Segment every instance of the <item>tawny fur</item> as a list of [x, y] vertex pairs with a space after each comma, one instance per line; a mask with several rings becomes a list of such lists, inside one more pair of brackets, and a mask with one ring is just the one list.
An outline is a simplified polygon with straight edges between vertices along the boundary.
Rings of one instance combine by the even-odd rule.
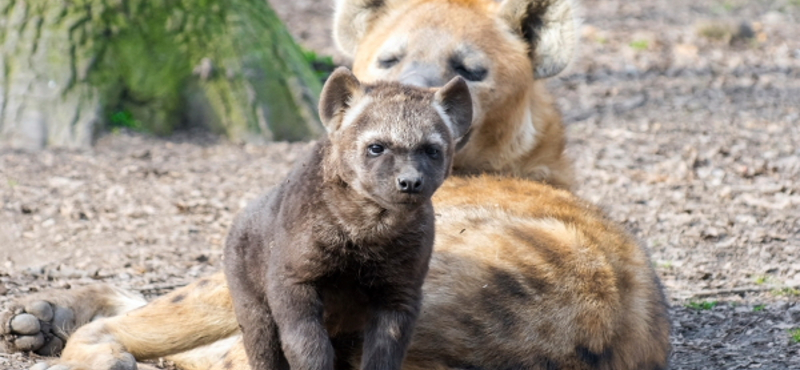
[[[573, 182], [569, 161], [563, 156], [563, 126], [540, 78], [560, 71], [573, 52], [575, 32], [570, 0], [507, 1], [501, 14], [501, 4], [488, 0], [338, 0], [337, 5], [337, 42], [345, 52], [353, 53], [355, 74], [363, 81], [384, 78], [397, 80], [405, 76], [376, 69], [376, 62], [389, 41], [404, 48], [404, 60], [429, 65], [430, 76], [454, 74], [438, 53], [463, 48], [490, 71], [482, 82], [470, 82], [476, 117], [471, 140], [455, 158], [458, 172], [495, 174], [476, 177], [450, 177], [433, 199], [437, 212], [437, 237], [428, 277], [425, 284], [423, 307], [404, 367], [408, 370], [435, 369], [665, 369], [669, 352], [669, 323], [664, 296], [645, 252], [617, 225], [592, 206], [568, 193], [527, 179], [540, 180], [566, 188]], [[211, 352], [202, 348], [176, 355], [175, 360], [186, 369], [249, 370], [240, 340], [231, 336], [237, 329], [224, 279], [218, 273], [203, 286], [191, 285], [129, 314], [101, 320], [109, 335], [104, 339], [114, 341], [139, 358], [173, 354], [197, 344], [228, 338]], [[539, 9], [539, 35], [548, 35], [541, 42], [518, 36], [522, 26], [508, 23], [532, 18], [516, 10]], [[86, 344], [69, 342], [66, 363], [74, 356], [109, 356]], [[91, 310], [87, 302], [73, 302], [75, 311]], [[79, 338], [90, 331], [79, 329], [74, 336]], [[212, 310], [194, 310], [196, 306], [216, 307]]]
[[[669, 326], [664, 298], [645, 252], [622, 230], [594, 207], [567, 192], [534, 182], [495, 176], [450, 178], [434, 196], [437, 212], [437, 237], [429, 272], [423, 288], [423, 306], [405, 362], [404, 369], [511, 368], [538, 369], [664, 369], [669, 351]], [[224, 278], [219, 274], [161, 298], [147, 306], [124, 315], [98, 321], [79, 329], [73, 338], [85, 338], [88, 327], [102, 322], [106, 332], [138, 359], [162, 356], [228, 337], [237, 330]], [[197, 350], [193, 358], [186, 356], [183, 365], [202, 363], [211, 367], [185, 367], [189, 369], [248, 369], [246, 358], [229, 354], [215, 359]], [[69, 362], [95, 355], [91, 346], [78, 346], [84, 356], [65, 353], [63, 360]], [[232, 339], [228, 344], [237, 352], [242, 343]]]

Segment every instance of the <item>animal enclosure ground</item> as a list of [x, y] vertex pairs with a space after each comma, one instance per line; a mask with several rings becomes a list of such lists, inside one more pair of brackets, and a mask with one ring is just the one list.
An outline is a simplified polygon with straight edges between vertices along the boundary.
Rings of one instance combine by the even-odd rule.
[[[625, 225], [648, 249], [673, 305], [673, 369], [800, 369], [800, 345], [792, 339], [791, 331], [800, 327], [800, 41], [796, 36], [800, 22], [800, 3], [796, 0], [757, 1], [621, 0], [617, 1], [583, 1], [582, 45], [576, 63], [548, 83], [566, 119], [569, 141], [568, 153], [577, 161], [578, 194], [604, 207], [611, 218]], [[280, 180], [308, 144], [238, 145], [200, 133], [182, 133], [164, 140], [122, 133], [104, 136], [91, 151], [49, 150], [38, 153], [0, 151], [0, 306], [29, 292], [107, 282], [154, 297], [219, 269], [222, 243], [234, 215], [248, 202]], [[335, 52], [330, 36], [331, 1], [274, 1], [276, 9], [302, 44], [346, 64], [346, 59]], [[0, 355], [0, 368], [22, 369], [35, 361], [34, 355]]]

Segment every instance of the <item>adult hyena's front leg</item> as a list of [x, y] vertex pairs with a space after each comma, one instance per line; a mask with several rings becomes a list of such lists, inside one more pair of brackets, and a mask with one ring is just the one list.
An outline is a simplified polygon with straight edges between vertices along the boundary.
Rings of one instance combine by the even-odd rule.
[[69, 290], [44, 292], [26, 297], [12, 304], [0, 317], [0, 352], [9, 352], [32, 351], [42, 355], [54, 355], [58, 354], [71, 334], [80, 327], [96, 319], [115, 316], [145, 305], [146, 301], [141, 296], [107, 285], [95, 285]]
[[[233, 335], [238, 329], [228, 288], [223, 273], [218, 273], [163, 296], [144, 306], [124, 314], [94, 321], [81, 327], [73, 333], [63, 351], [61, 358], [48, 364], [50, 369], [101, 370], [128, 370], [136, 368], [136, 360], [168, 356], [189, 350]], [[207, 362], [215, 362], [210, 357]], [[214, 356], [211, 350], [208, 356]]]

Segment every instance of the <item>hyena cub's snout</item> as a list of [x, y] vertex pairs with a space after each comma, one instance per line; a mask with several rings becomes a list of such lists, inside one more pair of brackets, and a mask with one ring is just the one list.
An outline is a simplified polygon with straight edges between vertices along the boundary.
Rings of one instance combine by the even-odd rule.
[[397, 177], [397, 190], [403, 193], [412, 194], [417, 194], [421, 192], [423, 188], [424, 177], [416, 171], [407, 171]]
[[415, 163], [408, 163], [398, 169], [395, 181], [397, 191], [407, 194], [418, 194], [422, 192], [425, 180], [425, 176], [424, 172], [418, 168], [419, 164]]

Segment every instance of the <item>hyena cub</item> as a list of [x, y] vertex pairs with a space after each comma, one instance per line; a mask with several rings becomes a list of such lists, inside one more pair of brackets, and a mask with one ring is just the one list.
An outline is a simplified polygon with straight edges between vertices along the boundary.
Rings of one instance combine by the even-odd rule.
[[351, 367], [347, 362], [361, 353], [361, 369], [400, 369], [421, 304], [421, 287], [427, 271], [434, 238], [434, 216], [431, 197], [451, 170], [455, 141], [466, 134], [472, 121], [472, 107], [468, 87], [459, 76], [437, 91], [386, 83], [362, 86], [349, 70], [341, 67], [332, 74], [322, 92], [319, 112], [329, 135], [317, 144], [306, 159], [295, 167], [283, 183], [248, 207], [232, 226], [225, 248], [225, 271], [233, 298], [236, 315], [242, 329], [246, 353], [253, 369], [329, 369]]

